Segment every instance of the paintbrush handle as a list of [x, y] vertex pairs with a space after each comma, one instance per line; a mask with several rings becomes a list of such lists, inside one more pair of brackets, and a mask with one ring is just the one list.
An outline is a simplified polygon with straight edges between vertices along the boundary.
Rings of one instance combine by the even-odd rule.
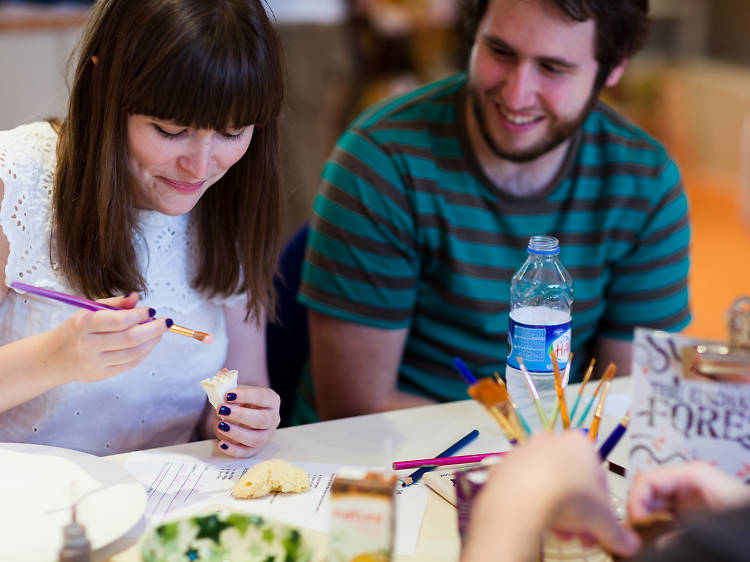
[[479, 462], [487, 457], [494, 456], [500, 456], [505, 454], [505, 452], [496, 452], [492, 453], [486, 453], [449, 457], [410, 460], [404, 461], [396, 461], [392, 463], [393, 470], [398, 470], [414, 468], [426, 466], [444, 466], [460, 464], [466, 464]]
[[462, 360], [458, 357], [453, 357], [453, 363], [456, 368], [465, 380], [469, 385], [475, 385], [478, 381], [477, 379]]
[[[73, 306], [91, 311], [111, 310], [115, 311], [123, 309], [84, 298], [20, 282], [11, 282], [10, 286], [15, 289], [23, 291], [54, 300]], [[205, 337], [211, 335], [201, 332], [199, 332], [173, 324], [167, 329], [171, 332], [190, 337], [203, 341], [210, 341]], [[151, 318], [140, 324], [151, 322], [155, 319]]]
[[581, 394], [578, 394], [573, 404], [573, 406], [571, 410], [570, 415], [571, 423], [574, 418], [576, 412], [581, 398]]
[[560, 412], [559, 406], [559, 402], [555, 402], [553, 405], [553, 408], [551, 413], [549, 417], [550, 421], [550, 426], [553, 430], [555, 426]]
[[517, 444], [521, 436], [504, 414], [499, 409], [496, 405], [491, 406], [483, 405], [492, 418], [496, 421], [503, 432], [511, 444], [513, 445]]
[[534, 399], [534, 405], [536, 409], [539, 418], [544, 430], [548, 430], [550, 428], [550, 424], [548, 419], [545, 413], [540, 399]]
[[521, 412], [518, 408], [514, 408], [514, 410], [524, 430], [527, 435], [531, 435], [532, 431], [530, 427], [523, 416]]
[[591, 425], [588, 431], [588, 438], [592, 443], [596, 443], [598, 432], [599, 426], [601, 421], [600, 417], [595, 416], [592, 421]]
[[116, 307], [96, 302], [85, 298], [67, 294], [56, 291], [19, 282], [13, 282], [9, 285], [13, 288], [48, 298], [67, 304], [92, 311], [107, 310], [119, 310]]
[[559, 397], [559, 408], [560, 414], [562, 421], [563, 429], [569, 429], [571, 424], [570, 423], [570, 419], [568, 413], [564, 395]]
[[620, 440], [624, 434], [627, 428], [624, 424], [619, 424], [612, 432], [605, 441], [598, 452], [600, 459], [604, 461]]
[[577, 428], [580, 428], [583, 424], [589, 412], [592, 407], [596, 397], [594, 394], [590, 399], [585, 408], [581, 416], [576, 425]]

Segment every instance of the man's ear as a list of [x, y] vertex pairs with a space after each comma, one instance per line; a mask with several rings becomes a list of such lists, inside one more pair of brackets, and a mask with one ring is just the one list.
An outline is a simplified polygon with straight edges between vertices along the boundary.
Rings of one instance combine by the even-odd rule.
[[609, 73], [605, 82], [605, 87], [612, 87], [616, 85], [620, 80], [626, 68], [630, 58], [625, 58], [622, 62], [612, 69]]

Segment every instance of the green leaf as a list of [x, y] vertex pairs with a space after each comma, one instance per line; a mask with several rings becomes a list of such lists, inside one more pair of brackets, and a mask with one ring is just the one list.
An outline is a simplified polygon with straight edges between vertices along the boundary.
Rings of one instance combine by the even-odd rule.
[[273, 529], [274, 528], [268, 527], [262, 531], [262, 540], [270, 544], [274, 541], [275, 537], [275, 533]]
[[286, 562], [295, 562], [298, 558], [300, 554], [301, 538], [301, 534], [295, 529], [291, 529], [288, 536], [283, 539], [282, 543], [286, 553]]
[[226, 517], [226, 522], [233, 526], [237, 529], [241, 536], [244, 536], [250, 524], [253, 523], [252, 518], [245, 515], [233, 513]]
[[173, 542], [177, 537], [179, 532], [178, 529], [178, 522], [173, 522], [162, 525], [157, 528], [157, 533], [161, 538], [161, 542], [166, 543]]
[[219, 520], [216, 514], [214, 514], [207, 516], [194, 518], [195, 521], [199, 528], [199, 532], [196, 538], [211, 538], [217, 545], [220, 544], [219, 535], [226, 528], [231, 527], [231, 524]]

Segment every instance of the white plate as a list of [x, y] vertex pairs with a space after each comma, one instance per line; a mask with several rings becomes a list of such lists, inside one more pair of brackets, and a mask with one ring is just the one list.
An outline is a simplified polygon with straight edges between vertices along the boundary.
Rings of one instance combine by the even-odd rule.
[[93, 549], [101, 548], [125, 533], [142, 517], [146, 503], [146, 494], [143, 486], [117, 464], [95, 456], [72, 450], [39, 445], [8, 443], [0, 443], [0, 553], [0, 560], [11, 560], [15, 562], [39, 561], [44, 562], [57, 560], [57, 555], [62, 543], [63, 526], [71, 519], [72, 483], [80, 500], [77, 511], [78, 521], [83, 524]]

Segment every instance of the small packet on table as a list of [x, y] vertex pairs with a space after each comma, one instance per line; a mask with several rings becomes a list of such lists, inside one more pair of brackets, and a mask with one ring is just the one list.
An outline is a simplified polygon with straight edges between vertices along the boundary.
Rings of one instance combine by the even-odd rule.
[[342, 469], [336, 472], [331, 489], [331, 524], [329, 538], [329, 561], [348, 562], [354, 560], [361, 562], [385, 562], [391, 560], [394, 552], [395, 522], [395, 502], [394, 495], [398, 478], [394, 473], [370, 472], [359, 469]]

